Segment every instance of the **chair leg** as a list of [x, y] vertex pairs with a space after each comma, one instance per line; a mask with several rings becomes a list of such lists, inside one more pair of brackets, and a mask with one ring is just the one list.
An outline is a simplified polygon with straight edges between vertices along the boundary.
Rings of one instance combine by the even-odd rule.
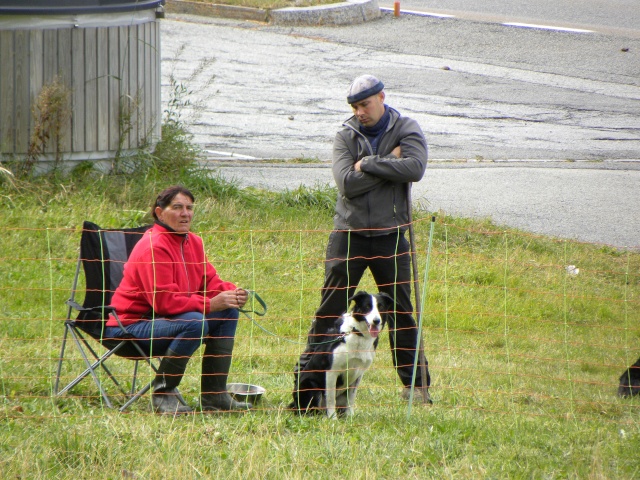
[[95, 362], [94, 367], [100, 365], [107, 375], [120, 391], [124, 395], [128, 394], [127, 393], [107, 366], [105, 362], [109, 357], [115, 354], [120, 347], [117, 347], [108, 352], [101, 357], [96, 353], [84, 337], [81, 338], [86, 347], [97, 361]]
[[110, 356], [112, 351], [111, 351], [104, 355], [96, 362], [92, 365], [80, 343], [80, 341], [72, 331], [72, 336], [80, 351], [87, 368], [80, 377], [63, 389], [62, 393], [71, 388], [90, 373], [103, 398], [108, 408], [114, 408], [102, 385], [95, 372], [95, 368], [99, 365], [103, 365], [104, 360]]
[[135, 360], [135, 362], [133, 372], [132, 383], [130, 393], [131, 396], [135, 395], [136, 391], [137, 374], [138, 372], [139, 360]]
[[64, 332], [61, 349], [58, 361], [58, 365], [57, 369], [56, 378], [53, 391], [54, 395], [57, 395], [59, 390], [59, 384], [61, 375], [62, 363], [63, 362], [69, 328], [65, 322], [65, 327]]
[[[96, 373], [102, 368], [107, 375], [128, 399], [119, 409], [121, 413], [142, 396], [148, 392], [152, 386], [152, 382], [136, 392], [140, 359], [135, 360], [131, 388], [128, 393], [121, 385], [105, 363], [120, 348], [119, 346], [99, 356], [80, 332], [75, 330], [72, 325], [65, 324], [65, 330], [59, 357], [54, 388], [54, 395], [61, 396], [70, 390], [90, 375], [98, 388], [106, 406], [110, 408], [115, 408]], [[86, 369], [62, 389], [60, 389], [60, 382], [62, 374], [62, 365], [69, 336], [74, 342], [81, 354]], [[151, 358], [144, 357], [145, 353], [139, 348], [140, 354], [148, 364], [155, 374], [158, 369]], [[186, 407], [187, 403], [176, 387], [173, 393], [180, 404]], [[95, 361], [90, 360], [90, 354], [94, 357]]]
[[[134, 396], [135, 394], [135, 399], [139, 398], [141, 395], [136, 394], [135, 388], [137, 377], [137, 373], [139, 362], [141, 360], [136, 360], [136, 364], [134, 368], [133, 378], [132, 383], [132, 387], [130, 395]], [[184, 406], [188, 406], [187, 402], [176, 387], [174, 392], [179, 402]], [[147, 363], [154, 373], [157, 373], [159, 367], [156, 367], [153, 363], [153, 359], [146, 357], [144, 359]], [[146, 387], [138, 393], [144, 394], [150, 387]], [[144, 353], [137, 345], [136, 347], [143, 357]], [[125, 405], [127, 406], [121, 409], [121, 411], [128, 406], [133, 402], [128, 401]]]
[[[81, 382], [85, 378], [90, 375], [98, 388], [108, 408], [114, 408], [113, 405], [96, 373], [100, 367], [104, 370], [107, 375], [119, 389], [124, 396], [128, 394], [123, 388], [104, 362], [115, 354], [120, 347], [117, 347], [100, 356], [94, 351], [81, 333], [76, 331], [72, 327], [67, 327], [67, 330], [71, 335], [79, 351], [87, 368], [72, 381], [61, 390], [58, 391], [56, 386], [56, 395], [59, 396], [65, 393]], [[88, 350], [95, 359], [92, 364], [85, 350]]]
[[123, 412], [132, 404], [151, 389], [153, 382], [151, 382], [139, 391], [134, 394], [127, 402], [120, 407], [119, 412]]

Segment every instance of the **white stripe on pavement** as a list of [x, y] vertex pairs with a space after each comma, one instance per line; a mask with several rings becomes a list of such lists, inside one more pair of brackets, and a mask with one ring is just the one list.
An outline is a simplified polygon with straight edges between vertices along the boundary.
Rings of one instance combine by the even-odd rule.
[[249, 160], [254, 160], [258, 157], [254, 157], [235, 153], [231, 152], [226, 152], [216, 151], [205, 149], [204, 152], [213, 155], [222, 157], [235, 158]]
[[[500, 23], [504, 26], [509, 26], [523, 28], [540, 29], [558, 31], [576, 33], [594, 33], [594, 31], [592, 30], [553, 26], [512, 22]], [[405, 14], [429, 17], [444, 18], [456, 18], [455, 15], [409, 10], [400, 10], [400, 14]], [[381, 12], [382, 11], [394, 13], [394, 8], [380, 7]]]
[[[407, 14], [422, 16], [425, 16], [441, 18], [455, 18], [455, 16], [453, 15], [435, 13], [409, 10], [401, 10], [400, 13]], [[394, 9], [392, 8], [381, 7], [380, 10], [383, 11], [394, 12]]]
[[560, 27], [532, 24], [520, 23], [501, 23], [505, 26], [510, 26], [524, 28], [541, 29], [558, 31], [562, 31], [576, 33], [593, 33], [593, 30], [580, 29]]

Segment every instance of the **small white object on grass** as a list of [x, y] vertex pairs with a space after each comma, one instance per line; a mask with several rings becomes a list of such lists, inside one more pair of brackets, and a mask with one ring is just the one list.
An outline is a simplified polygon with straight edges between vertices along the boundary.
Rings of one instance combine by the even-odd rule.
[[566, 268], [567, 273], [574, 276], [579, 274], [579, 268], [578, 268], [574, 265], [568, 265]]

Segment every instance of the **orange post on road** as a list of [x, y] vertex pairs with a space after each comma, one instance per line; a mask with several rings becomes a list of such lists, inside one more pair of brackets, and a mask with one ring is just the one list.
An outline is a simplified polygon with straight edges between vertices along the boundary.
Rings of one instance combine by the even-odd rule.
[[394, 4], [394, 17], [399, 17], [400, 15], [400, 3], [399, 1], [395, 1]]

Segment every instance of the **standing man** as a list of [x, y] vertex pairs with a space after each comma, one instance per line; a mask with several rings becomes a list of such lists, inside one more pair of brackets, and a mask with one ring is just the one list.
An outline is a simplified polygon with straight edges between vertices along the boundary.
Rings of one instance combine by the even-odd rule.
[[[338, 189], [334, 220], [334, 230], [330, 235], [326, 252], [325, 279], [321, 301], [310, 331], [307, 347], [295, 370], [303, 370], [313, 352], [313, 344], [328, 340], [324, 335], [348, 306], [348, 300], [354, 293], [366, 269], [369, 268], [379, 290], [390, 295], [396, 302], [395, 311], [391, 313], [390, 331], [389, 335], [394, 366], [404, 386], [401, 397], [408, 399], [418, 341], [418, 330], [412, 314], [411, 289], [411, 259], [410, 246], [405, 236], [410, 221], [409, 184], [422, 179], [427, 163], [427, 144], [419, 124], [385, 104], [384, 84], [372, 75], [364, 75], [355, 79], [348, 89], [347, 100], [355, 114], [346, 121], [334, 139], [332, 172]], [[430, 401], [427, 388], [422, 389], [424, 380], [418, 367], [414, 394], [417, 400]], [[426, 368], [427, 375], [425, 388], [430, 385], [430, 377]], [[419, 398], [423, 391], [427, 399]]]

